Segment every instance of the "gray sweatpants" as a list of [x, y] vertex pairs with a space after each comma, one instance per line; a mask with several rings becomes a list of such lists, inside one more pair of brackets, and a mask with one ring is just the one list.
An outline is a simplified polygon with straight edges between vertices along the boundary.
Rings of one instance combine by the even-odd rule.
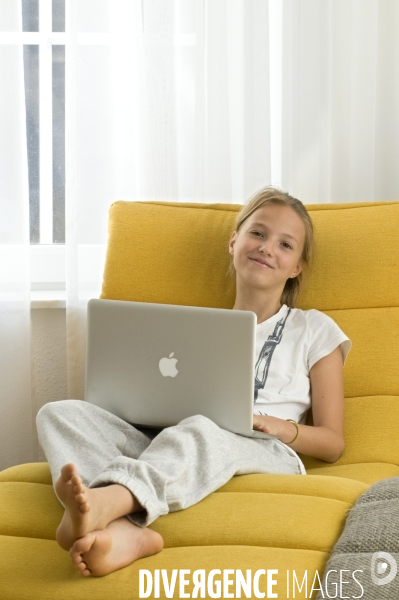
[[184, 419], [177, 426], [165, 428], [152, 439], [125, 421], [94, 405], [80, 400], [66, 400], [46, 404], [38, 413], [37, 422], [39, 440], [49, 463], [54, 483], [58, 479], [62, 466], [68, 463], [75, 463], [85, 485], [91, 488], [115, 483], [123, 485], [132, 492], [146, 511], [129, 515], [130, 521], [140, 526], [148, 525], [160, 516], [172, 511], [182, 510], [196, 503], [223, 485], [235, 475], [253, 473], [301, 474], [298, 462], [283, 446], [271, 439], [247, 438], [222, 429], [206, 417], [198, 415]]

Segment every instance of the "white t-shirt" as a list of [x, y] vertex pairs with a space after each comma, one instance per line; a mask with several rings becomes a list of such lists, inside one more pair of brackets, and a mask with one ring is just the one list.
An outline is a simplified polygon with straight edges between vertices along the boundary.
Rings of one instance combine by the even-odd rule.
[[[293, 419], [299, 423], [305, 424], [307, 412], [311, 405], [310, 380], [310, 370], [317, 361], [331, 353], [336, 347], [340, 345], [344, 363], [351, 346], [350, 340], [330, 317], [315, 309], [305, 311], [283, 305], [277, 314], [257, 325], [254, 414], [274, 416], [283, 419]], [[291, 451], [292, 455], [297, 455], [293, 449], [284, 444], [285, 448]], [[303, 464], [298, 457], [302, 473], [306, 473]]]

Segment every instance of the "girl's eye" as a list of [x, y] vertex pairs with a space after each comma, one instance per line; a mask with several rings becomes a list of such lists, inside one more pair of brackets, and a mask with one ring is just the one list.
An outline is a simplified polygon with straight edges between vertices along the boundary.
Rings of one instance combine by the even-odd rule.
[[282, 243], [284, 247], [292, 249], [292, 246], [288, 243], [286, 242], [282, 242]]
[[250, 232], [256, 236], [262, 236], [262, 233], [259, 231], [251, 231], [253, 232]]

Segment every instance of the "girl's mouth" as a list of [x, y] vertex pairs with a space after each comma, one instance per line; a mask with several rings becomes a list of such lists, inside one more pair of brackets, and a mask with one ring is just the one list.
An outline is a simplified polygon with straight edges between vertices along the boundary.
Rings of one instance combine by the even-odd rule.
[[256, 263], [262, 267], [266, 269], [272, 268], [274, 268], [267, 264], [267, 263], [255, 258], [251, 258], [249, 259]]

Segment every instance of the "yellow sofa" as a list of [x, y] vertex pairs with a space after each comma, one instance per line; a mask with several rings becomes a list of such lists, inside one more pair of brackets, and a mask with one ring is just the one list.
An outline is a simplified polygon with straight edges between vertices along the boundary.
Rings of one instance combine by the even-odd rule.
[[[139, 597], [139, 571], [146, 569], [155, 578], [156, 569], [166, 569], [170, 579], [173, 569], [192, 571], [178, 576], [173, 597], [191, 596], [193, 571], [205, 570], [206, 579], [212, 570], [219, 569], [205, 597], [211, 597], [219, 579], [223, 596], [223, 570], [233, 570], [224, 577], [233, 582], [224, 589], [235, 597], [235, 570], [258, 572], [259, 591], [267, 595], [267, 570], [279, 571], [270, 575], [276, 583], [269, 588], [279, 598], [309, 598], [316, 570], [321, 576], [331, 550], [343, 528], [348, 511], [360, 495], [375, 481], [399, 475], [399, 242], [399, 202], [357, 204], [313, 205], [308, 207], [315, 225], [317, 252], [312, 273], [306, 275], [299, 301], [300, 308], [316, 308], [329, 314], [352, 340], [353, 346], [345, 366], [345, 451], [334, 465], [302, 456], [309, 475], [251, 475], [235, 477], [224, 487], [189, 509], [162, 517], [151, 526], [163, 535], [166, 545], [162, 552], [103, 578], [82, 578], [72, 566], [67, 552], [60, 549], [55, 541], [55, 530], [63, 512], [54, 494], [47, 465], [38, 463], [13, 467], [0, 473], [0, 600], [77, 600], [81, 598], [131, 600]], [[238, 205], [115, 202], [110, 209], [108, 246], [102, 294], [103, 298], [231, 308], [234, 298], [234, 282], [226, 275], [229, 259], [227, 246]], [[307, 572], [307, 589], [297, 587], [294, 596], [291, 584], [294, 572], [300, 584]], [[179, 588], [179, 576], [188, 580], [187, 585]], [[166, 597], [161, 577], [160, 598]], [[287, 570], [291, 594], [287, 594]], [[154, 589], [149, 597], [156, 597]]]

